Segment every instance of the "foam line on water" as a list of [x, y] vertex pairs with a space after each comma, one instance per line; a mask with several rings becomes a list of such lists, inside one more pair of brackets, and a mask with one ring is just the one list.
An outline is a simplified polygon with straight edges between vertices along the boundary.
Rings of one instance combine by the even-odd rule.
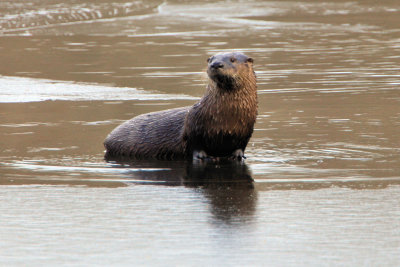
[[36, 102], [51, 100], [78, 101], [135, 100], [193, 100], [198, 98], [182, 94], [165, 94], [147, 91], [135, 88], [121, 87], [115, 87], [103, 85], [86, 83], [79, 83], [67, 81], [58, 81], [43, 79], [26, 78], [5, 76], [0, 76], [0, 103]]

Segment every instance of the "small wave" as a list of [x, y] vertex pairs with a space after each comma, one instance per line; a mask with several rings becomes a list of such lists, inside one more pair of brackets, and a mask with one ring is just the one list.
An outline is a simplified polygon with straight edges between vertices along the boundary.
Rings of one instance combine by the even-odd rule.
[[81, 162], [81, 164], [70, 166], [65, 166], [66, 161], [64, 160], [60, 161], [58, 165], [56, 164], [45, 164], [48, 163], [44, 161], [30, 160], [23, 160], [19, 161], [4, 163], [0, 163], [3, 167], [7, 168], [23, 170], [28, 170], [33, 172], [56, 173], [66, 173], [72, 175], [82, 173], [92, 174], [113, 175], [117, 174], [128, 175], [137, 172], [150, 172], [167, 171], [171, 169], [167, 168], [147, 168], [145, 167], [135, 168], [129, 167], [131, 168], [122, 167], [114, 168], [111, 166], [105, 166], [104, 164], [85, 162]]
[[[373, 7], [352, 2], [345, 2], [341, 3], [331, 2], [310, 2], [300, 1], [296, 2], [292, 1], [246, 1], [246, 3], [239, 1], [231, 1], [228, 6], [225, 2], [204, 3], [176, 4], [163, 2], [158, 8], [159, 13], [164, 14], [178, 16], [188, 16], [198, 18], [209, 17], [210, 19], [233, 18], [246, 18], [253, 17], [276, 16], [281, 16], [293, 14], [300, 15], [321, 15], [325, 16], [334, 15], [342, 15], [379, 12], [399, 12], [398, 6], [382, 5], [377, 5]], [[243, 12], [244, 4], [246, 7], [246, 12]]]
[[[319, 28], [322, 23], [318, 20], [314, 21], [310, 21], [310, 16], [355, 15], [382, 12], [398, 12], [399, 8], [394, 8], [390, 6], [374, 6], [376, 7], [365, 6], [354, 2], [336, 3], [328, 3], [324, 2], [320, 3], [309, 3], [302, 1], [298, 2], [288, 1], [246, 1], [246, 3], [239, 1], [230, 1], [229, 5], [224, 2], [193, 4], [185, 4], [163, 3], [158, 7], [159, 15], [164, 16], [186, 18], [204, 23], [212, 23], [229, 22], [221, 24], [226, 27], [236, 28], [238, 24], [250, 26], [252, 30], [263, 30], [278, 27], [282, 27], [292, 26], [299, 27], [299, 25]], [[359, 25], [348, 26], [345, 28], [339, 25], [338, 30], [343, 31], [361, 31], [371, 27]], [[284, 22], [285, 18], [294, 16], [299, 19], [295, 23], [291, 22]], [[301, 19], [306, 18], [307, 23]], [[243, 12], [244, 4], [246, 12]]]
[[106, 86], [97, 84], [79, 83], [64, 81], [58, 81], [42, 79], [25, 78], [5, 76], [0, 76], [0, 103], [36, 102], [51, 100], [76, 101], [90, 101], [97, 100], [101, 101], [112, 100], [170, 100], [174, 99], [189, 100], [194, 100], [198, 98], [187, 95], [179, 94], [163, 94], [132, 88]]
[[119, 168], [99, 167], [95, 167], [73, 166], [62, 166], [44, 165], [40, 165], [21, 163], [16, 163], [11, 166], [20, 169], [27, 169], [32, 171], [55, 172], [66, 172], [70, 173], [74, 172], [97, 173], [108, 174], [123, 173], [121, 174], [127, 173], [149, 171], [162, 171], [166, 169], [155, 169], [157, 168], [149, 169], [140, 169], [128, 168], [130, 169], [125, 168], [117, 169]]
[[[181, 35], [200, 36], [221, 35], [227, 32], [262, 31], [279, 27], [290, 28], [300, 28], [318, 29], [329, 27], [335, 27], [338, 32], [349, 31], [361, 32], [370, 29], [375, 26], [368, 21], [344, 26], [336, 22], [335, 16], [367, 16], [374, 13], [390, 13], [399, 12], [399, 8], [392, 6], [375, 6], [371, 7], [353, 2], [337, 3], [316, 3], [285, 1], [249, 1], [245, 3], [240, 1], [205, 3], [186, 3], [170, 1], [153, 1], [149, 3], [142, 1], [123, 1], [119, 3], [97, 3], [85, 1], [79, 1], [79, 3], [48, 3], [48, 2], [23, 5], [9, 1], [0, 4], [0, 34], [32, 35], [45, 32], [49, 34], [65, 34], [67, 29], [63, 26], [73, 26], [68, 30], [68, 34], [84, 33], [94, 35], [160, 36], [170, 36]], [[101, 27], [80, 28], [84, 24], [90, 24], [98, 22], [104, 23]], [[295, 17], [296, 21], [288, 19]]]
[[150, 12], [161, 3], [148, 4], [141, 1], [128, 1], [120, 3], [88, 3], [84, 1], [77, 3], [66, 3], [62, 2], [58, 3], [45, 3], [27, 3], [24, 5], [7, 1], [5, 2], [0, 2], [0, 31], [6, 32], [18, 30], [32, 29], [61, 24], [91, 21], [146, 14]]

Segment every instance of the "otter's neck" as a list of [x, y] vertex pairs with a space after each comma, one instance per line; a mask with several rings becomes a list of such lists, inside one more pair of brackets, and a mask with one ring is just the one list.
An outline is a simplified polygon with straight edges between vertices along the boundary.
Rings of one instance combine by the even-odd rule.
[[207, 87], [207, 91], [204, 97], [200, 100], [200, 104], [202, 107], [200, 111], [203, 126], [210, 131], [210, 129], [216, 133], [222, 133], [240, 135], [245, 135], [253, 131], [253, 126], [255, 122], [257, 114], [257, 90], [256, 85], [255, 81], [246, 81], [245, 85], [230, 89], [222, 88], [218, 87], [217, 83], [211, 80]]

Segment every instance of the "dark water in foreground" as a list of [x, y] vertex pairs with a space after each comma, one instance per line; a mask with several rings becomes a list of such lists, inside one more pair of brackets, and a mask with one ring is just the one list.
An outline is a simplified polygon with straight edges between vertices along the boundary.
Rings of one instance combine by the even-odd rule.
[[[152, 265], [315, 266], [396, 266], [400, 264], [400, 52], [400, 5], [395, 1], [296, 1], [202, 2], [192, 1], [84, 1], [69, 3], [58, 1], [0, 1], [0, 265]], [[259, 87], [259, 114], [255, 131], [246, 152], [248, 158], [245, 165], [198, 166], [180, 162], [137, 162], [126, 164], [107, 163], [103, 159], [103, 140], [112, 129], [125, 120], [142, 113], [193, 104], [204, 93], [206, 58], [215, 52], [239, 50], [254, 58]]]

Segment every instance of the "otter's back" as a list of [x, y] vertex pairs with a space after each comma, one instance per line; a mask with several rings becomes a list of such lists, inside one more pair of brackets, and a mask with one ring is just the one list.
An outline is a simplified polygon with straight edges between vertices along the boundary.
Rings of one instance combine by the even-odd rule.
[[116, 128], [109, 134], [104, 143], [107, 151], [106, 157], [118, 156], [122, 156], [140, 158], [182, 158], [184, 155], [184, 150], [182, 144], [182, 137], [185, 118], [190, 107], [183, 107], [181, 108], [170, 109], [158, 112], [154, 112], [140, 115], [122, 124]]

